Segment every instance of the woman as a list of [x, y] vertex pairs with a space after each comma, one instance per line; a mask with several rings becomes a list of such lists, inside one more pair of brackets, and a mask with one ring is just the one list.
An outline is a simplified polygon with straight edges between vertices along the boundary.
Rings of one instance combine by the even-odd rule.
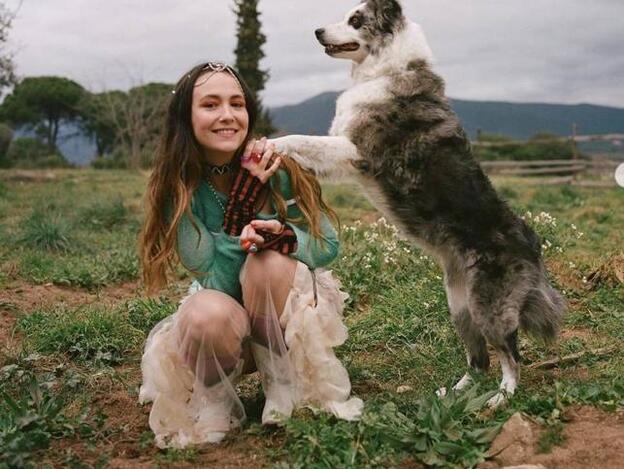
[[239, 74], [227, 65], [211, 62], [195, 67], [177, 83], [170, 102], [158, 157], [149, 183], [147, 215], [141, 238], [141, 257], [145, 282], [151, 292], [167, 284], [167, 271], [179, 260], [197, 279], [175, 313], [158, 324], [148, 336], [142, 362], [143, 380], [140, 393], [141, 402], [153, 401], [149, 422], [159, 447], [216, 442], [245, 419], [244, 409], [234, 389], [240, 375], [259, 369], [266, 400], [261, 421], [272, 425], [290, 416], [294, 407], [305, 405], [329, 411], [342, 418], [357, 419], [362, 411], [362, 400], [350, 397], [349, 377], [331, 349], [346, 340], [346, 329], [340, 320], [345, 297], [329, 272], [318, 269], [337, 257], [338, 240], [327, 215], [336, 217], [323, 201], [318, 181], [290, 160], [278, 157], [264, 138], [258, 141], [250, 139], [257, 113], [252, 95]]

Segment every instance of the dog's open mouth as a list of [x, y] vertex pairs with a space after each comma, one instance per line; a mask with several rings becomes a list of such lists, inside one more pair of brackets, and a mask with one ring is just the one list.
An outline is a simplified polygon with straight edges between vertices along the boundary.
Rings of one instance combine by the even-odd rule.
[[354, 42], [343, 44], [325, 44], [325, 52], [328, 54], [333, 54], [341, 52], [349, 52], [358, 50], [360, 46], [358, 43]]

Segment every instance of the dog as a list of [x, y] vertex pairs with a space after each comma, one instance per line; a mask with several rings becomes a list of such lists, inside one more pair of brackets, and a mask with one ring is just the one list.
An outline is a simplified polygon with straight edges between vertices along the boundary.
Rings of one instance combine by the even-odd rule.
[[471, 371], [486, 372], [489, 367], [488, 343], [496, 350], [502, 369], [500, 391], [490, 399], [489, 406], [497, 407], [516, 391], [519, 377], [518, 329], [552, 342], [557, 336], [566, 308], [565, 299], [550, 285], [542, 258], [540, 238], [498, 195], [472, 154], [469, 139], [445, 96], [444, 80], [432, 70], [433, 56], [421, 28], [406, 18], [398, 0], [367, 0], [353, 8], [341, 22], [316, 30], [316, 37], [330, 57], [351, 60], [353, 85], [339, 96], [329, 136], [321, 137], [294, 135], [273, 139], [277, 151], [288, 155], [320, 176], [355, 178], [374, 205], [396, 226], [404, 237], [414, 242], [438, 261], [444, 273], [444, 282], [452, 321], [465, 346], [469, 370], [453, 388], [458, 391], [472, 383]]

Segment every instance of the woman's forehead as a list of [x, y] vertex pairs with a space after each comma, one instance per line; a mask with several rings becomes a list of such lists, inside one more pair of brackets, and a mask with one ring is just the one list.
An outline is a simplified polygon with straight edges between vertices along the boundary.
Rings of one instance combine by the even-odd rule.
[[199, 99], [205, 96], [211, 96], [211, 95], [223, 97], [242, 96], [244, 95], [237, 81], [233, 76], [226, 72], [209, 72], [199, 76], [196, 81], [193, 96]]

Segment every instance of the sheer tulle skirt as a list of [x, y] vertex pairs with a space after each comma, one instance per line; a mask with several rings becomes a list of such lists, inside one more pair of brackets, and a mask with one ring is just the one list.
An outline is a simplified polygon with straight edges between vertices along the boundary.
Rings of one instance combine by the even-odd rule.
[[[279, 357], [281, 375], [291, 381], [292, 402], [297, 407], [305, 406], [330, 412], [340, 418], [354, 420], [361, 415], [363, 403], [359, 398], [350, 397], [351, 386], [347, 371], [334, 354], [333, 348], [345, 342], [348, 332], [342, 321], [344, 302], [347, 297], [329, 271], [318, 269], [311, 272], [304, 263], [297, 262], [292, 285], [281, 315], [277, 314], [270, 294], [256, 294], [244, 291], [246, 310], [231, 298], [219, 292], [204, 290], [195, 282], [177, 311], [154, 327], [147, 339], [142, 360], [143, 381], [139, 398], [141, 402], [153, 402], [149, 422], [159, 447], [183, 447], [187, 445], [221, 441], [227, 431], [242, 424], [246, 418], [244, 408], [236, 393], [235, 386], [244, 366], [242, 349], [249, 339], [269, 349], [269, 356]], [[234, 314], [206, 316], [215, 333], [198, 334], [197, 321], [189, 321], [192, 302], [208, 292], [210, 304], [216, 305], [216, 311], [233, 308]], [[245, 282], [247, 263], [241, 272], [241, 283]], [[239, 342], [240, 347], [222, 345]]]

